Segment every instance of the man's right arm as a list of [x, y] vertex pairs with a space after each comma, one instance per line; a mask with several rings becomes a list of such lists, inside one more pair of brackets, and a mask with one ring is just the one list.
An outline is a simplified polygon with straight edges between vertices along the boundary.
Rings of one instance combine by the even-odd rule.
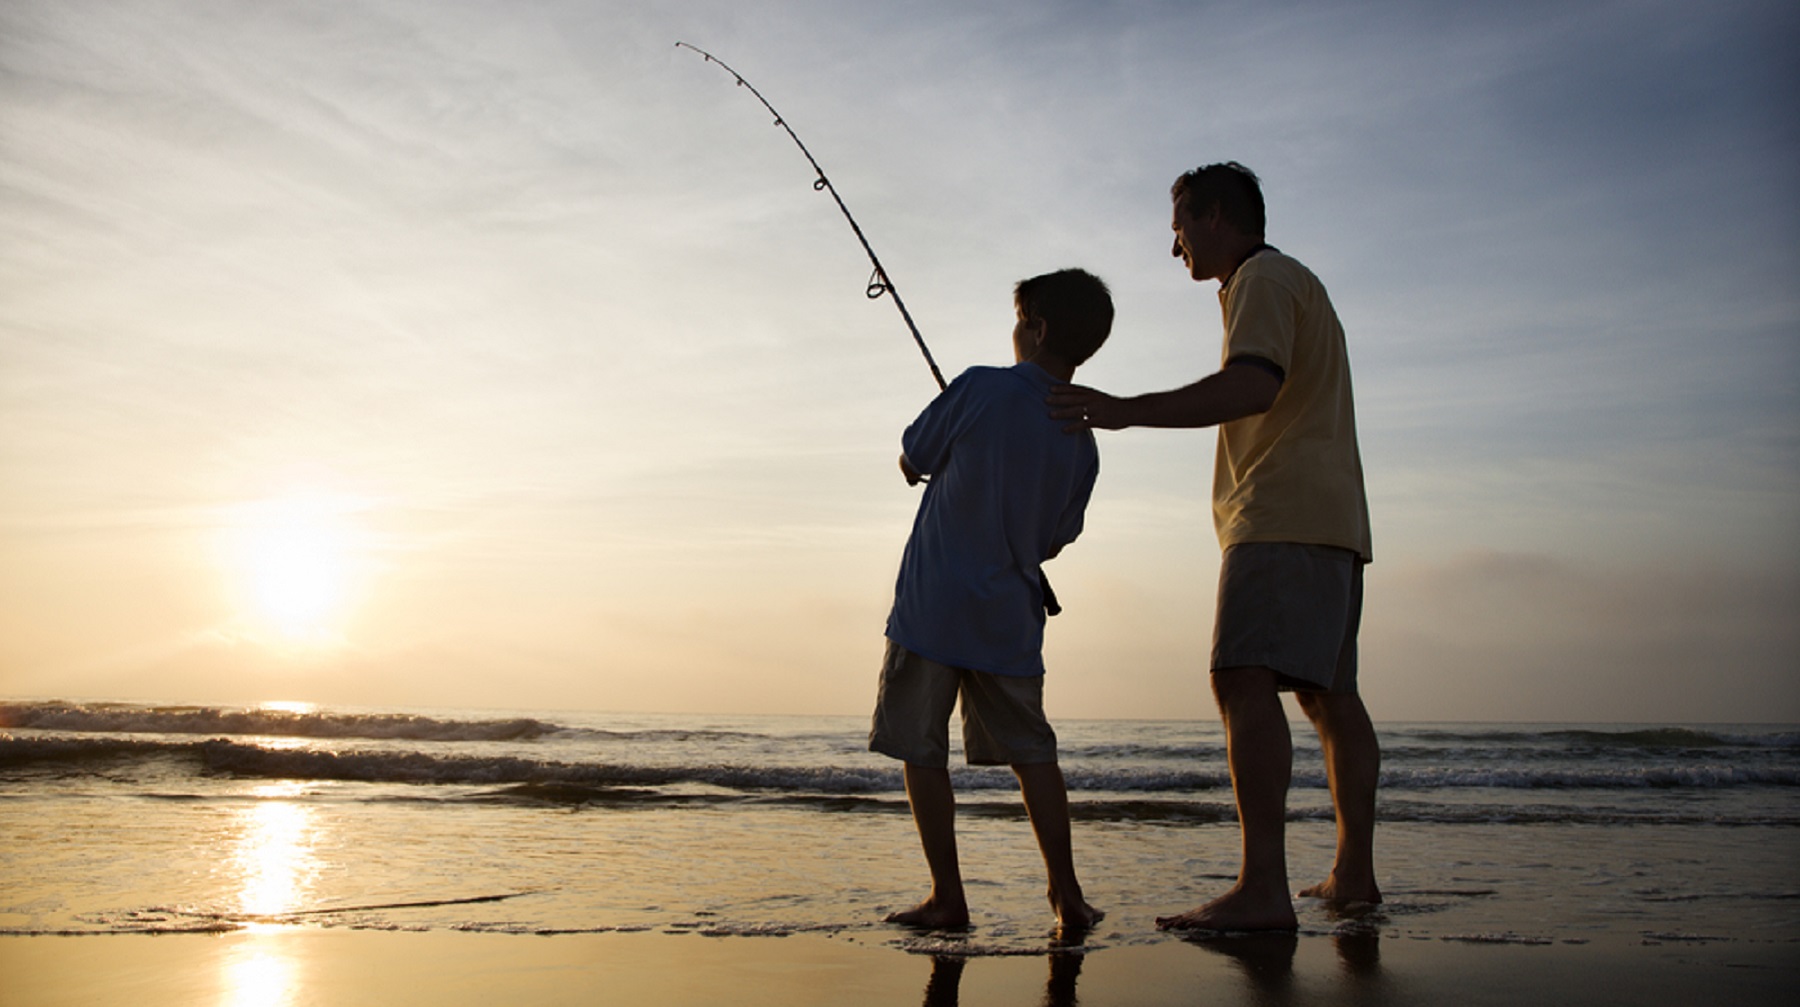
[[1047, 398], [1052, 418], [1068, 421], [1066, 433], [1087, 429], [1122, 429], [1128, 427], [1193, 428], [1212, 426], [1266, 412], [1273, 404], [1283, 382], [1269, 370], [1254, 364], [1233, 362], [1216, 373], [1189, 385], [1168, 391], [1121, 398], [1079, 385], [1059, 385]]

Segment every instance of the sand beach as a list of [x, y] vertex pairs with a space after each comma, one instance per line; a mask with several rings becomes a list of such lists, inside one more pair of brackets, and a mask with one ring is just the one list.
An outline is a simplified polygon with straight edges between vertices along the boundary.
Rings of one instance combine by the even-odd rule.
[[498, 1004], [821, 1005], [1137, 1005], [1482, 1004], [1632, 1005], [1706, 1003], [1787, 1004], [1800, 983], [1796, 944], [1665, 940], [1531, 946], [1423, 939], [1307, 935], [1168, 940], [1089, 952], [968, 958], [899, 953], [861, 936], [708, 937], [686, 932], [541, 936], [453, 933], [396, 933], [280, 928], [218, 935], [0, 937], [0, 1002], [19, 1007], [138, 1007], [434, 1004], [450, 1007]]

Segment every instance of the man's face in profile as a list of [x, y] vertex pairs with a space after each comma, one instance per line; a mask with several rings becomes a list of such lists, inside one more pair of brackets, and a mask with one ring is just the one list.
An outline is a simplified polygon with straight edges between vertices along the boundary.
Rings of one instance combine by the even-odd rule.
[[1184, 194], [1173, 203], [1171, 226], [1176, 235], [1171, 250], [1173, 256], [1182, 259], [1188, 268], [1190, 277], [1197, 281], [1217, 278], [1219, 271], [1214, 267], [1218, 257], [1220, 218], [1216, 207], [1202, 218], [1195, 218], [1188, 213], [1189, 197]]

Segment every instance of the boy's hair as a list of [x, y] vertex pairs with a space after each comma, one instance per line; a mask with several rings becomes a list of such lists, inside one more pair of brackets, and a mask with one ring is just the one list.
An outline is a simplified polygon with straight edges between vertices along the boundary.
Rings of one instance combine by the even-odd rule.
[[1070, 268], [1022, 280], [1014, 287], [1015, 302], [1025, 318], [1046, 322], [1046, 348], [1072, 366], [1079, 366], [1092, 356], [1107, 339], [1113, 322], [1114, 310], [1109, 290], [1103, 281], [1082, 269]]
[[1185, 195], [1188, 200], [1186, 213], [1194, 218], [1204, 215], [1216, 205], [1220, 210], [1222, 218], [1233, 225], [1246, 236], [1260, 239], [1264, 236], [1266, 227], [1265, 206], [1258, 178], [1251, 170], [1234, 161], [1198, 167], [1185, 173], [1177, 179], [1171, 190], [1172, 199], [1178, 202]]

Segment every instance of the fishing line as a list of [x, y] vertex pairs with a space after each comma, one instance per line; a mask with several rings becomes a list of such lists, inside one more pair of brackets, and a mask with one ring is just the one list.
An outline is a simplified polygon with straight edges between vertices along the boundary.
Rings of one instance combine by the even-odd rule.
[[746, 88], [774, 117], [774, 125], [783, 128], [808, 161], [815, 173], [814, 190], [829, 192], [861, 244], [873, 267], [865, 292], [869, 299], [878, 299], [885, 295], [890, 297], [901, 315], [940, 389], [946, 388], [947, 384], [910, 314], [863, 232], [843, 200], [814, 157], [785, 119], [762, 94], [739, 73], [708, 52], [685, 42], [676, 42], [676, 47], [690, 49], [733, 76], [738, 86]]
[[[947, 388], [947, 383], [899, 294], [860, 227], [848, 209], [844, 201], [817, 161], [786, 120], [763, 95], [738, 72], [708, 52], [690, 44], [678, 41], [675, 46], [693, 51], [730, 74], [739, 86], [748, 90], [774, 118], [773, 124], [782, 128], [806, 158], [816, 175], [813, 185], [814, 191], [824, 191], [830, 194], [861, 244], [873, 267], [865, 292], [869, 300], [878, 299], [885, 295], [891, 298], [908, 328], [941, 391]], [[1040, 580], [1046, 614], [1057, 615], [1062, 609], [1048, 579], [1040, 570]]]

